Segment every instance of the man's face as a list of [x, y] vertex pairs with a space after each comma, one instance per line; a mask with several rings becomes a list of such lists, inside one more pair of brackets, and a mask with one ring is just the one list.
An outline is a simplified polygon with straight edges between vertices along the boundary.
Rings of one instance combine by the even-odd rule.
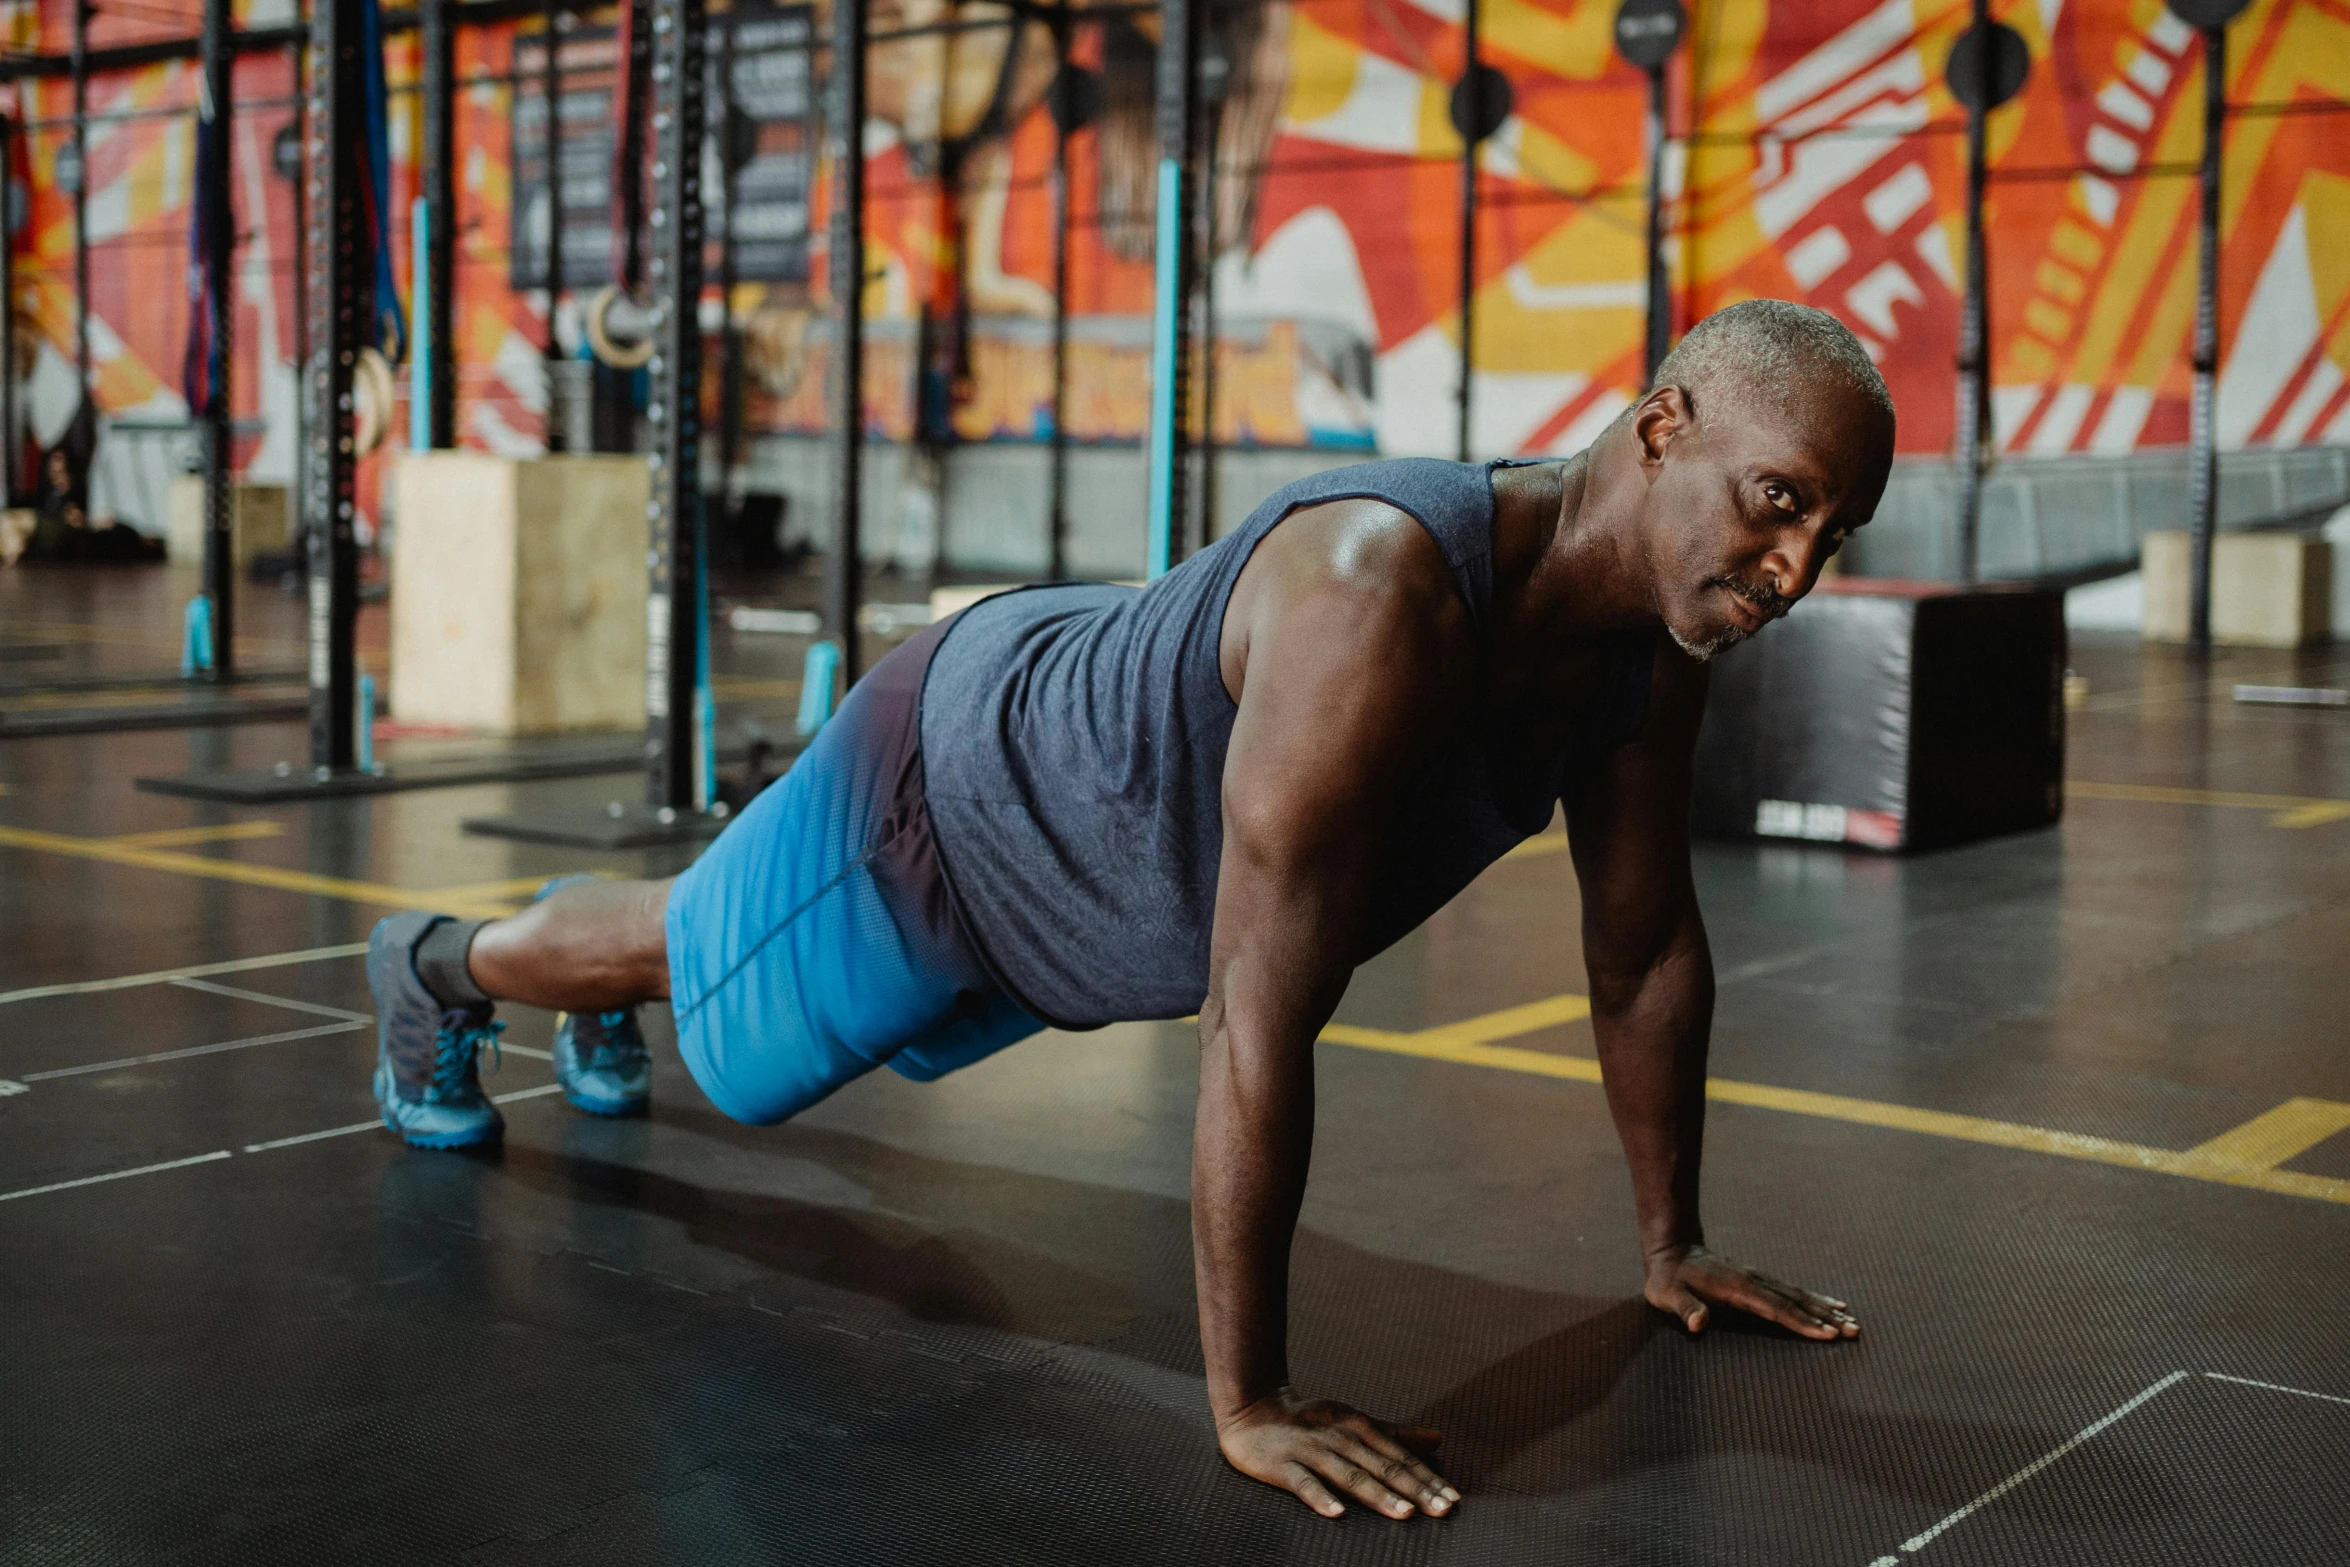
[[1806, 594], [1843, 540], [1872, 517], [1889, 473], [1891, 434], [1881, 416], [1858, 398], [1842, 394], [1803, 399], [1788, 413], [1715, 398], [1708, 417], [1694, 414], [1678, 390], [1667, 388], [1640, 406], [1633, 427], [1652, 480], [1643, 509], [1657, 608], [1669, 632], [1686, 653], [1702, 661], [1751, 635]]

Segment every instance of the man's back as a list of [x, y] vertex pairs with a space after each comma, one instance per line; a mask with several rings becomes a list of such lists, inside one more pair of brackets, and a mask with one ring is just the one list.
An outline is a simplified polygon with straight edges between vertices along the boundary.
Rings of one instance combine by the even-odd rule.
[[[1415, 516], [1439, 546], [1480, 640], [1491, 607], [1493, 499], [1489, 467], [1409, 458], [1332, 470], [1278, 490], [1232, 534], [1141, 591], [1088, 583], [1030, 589], [988, 600], [963, 614], [935, 653], [921, 706], [925, 791], [947, 876], [983, 956], [1015, 998], [1037, 1015], [1068, 1027], [1193, 1013], [1204, 996], [1222, 842], [1221, 796], [1225, 756], [1236, 711], [1218, 657], [1226, 603], [1259, 541], [1299, 508], [1352, 498], [1375, 499]], [[1384, 844], [1366, 957], [1414, 928], [1503, 852], [1548, 823], [1573, 749], [1623, 737], [1638, 724], [1650, 657], [1645, 633], [1612, 644], [1605, 698], [1576, 746], [1533, 758], [1493, 745], [1481, 706], [1468, 703], [1425, 770], [1405, 786], [1399, 819]]]

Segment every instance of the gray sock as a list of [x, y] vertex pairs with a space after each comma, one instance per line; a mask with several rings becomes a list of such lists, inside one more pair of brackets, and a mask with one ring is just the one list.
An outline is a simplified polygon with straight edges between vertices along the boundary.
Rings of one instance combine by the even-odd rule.
[[487, 1005], [491, 998], [474, 982], [467, 965], [467, 954], [475, 936], [487, 921], [447, 919], [434, 923], [414, 949], [415, 970], [427, 990], [446, 1007]]

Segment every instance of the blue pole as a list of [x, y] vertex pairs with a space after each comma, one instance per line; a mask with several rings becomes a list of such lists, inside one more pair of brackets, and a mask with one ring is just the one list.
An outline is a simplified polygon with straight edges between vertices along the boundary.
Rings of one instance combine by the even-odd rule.
[[213, 607], [209, 597], [199, 594], [188, 602], [185, 612], [181, 673], [182, 677], [191, 679], [201, 673], [210, 673], [216, 666], [213, 627]]
[[433, 447], [432, 413], [435, 390], [432, 383], [433, 345], [432, 340], [430, 206], [421, 195], [412, 202], [412, 284], [410, 314], [411, 329], [410, 450], [421, 451]]
[[796, 729], [801, 737], [813, 737], [832, 717], [835, 685], [842, 664], [840, 648], [828, 639], [810, 643], [805, 655]]

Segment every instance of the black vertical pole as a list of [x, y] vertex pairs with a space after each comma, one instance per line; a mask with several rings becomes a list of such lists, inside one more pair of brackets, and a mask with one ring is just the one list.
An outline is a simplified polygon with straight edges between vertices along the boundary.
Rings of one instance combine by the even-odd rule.
[[234, 614], [233, 459], [230, 380], [234, 354], [234, 223], [230, 184], [229, 131], [233, 93], [230, 0], [205, 0], [200, 41], [203, 88], [197, 151], [201, 163], [195, 183], [204, 201], [198, 220], [206, 282], [205, 302], [209, 340], [205, 406], [195, 411], [204, 433], [204, 592], [210, 603], [213, 656], [208, 673], [216, 683], [231, 680], [234, 670]]
[[618, 130], [617, 219], [619, 228], [620, 288], [634, 297], [644, 284], [645, 172], [645, 125], [648, 108], [652, 46], [650, 5], [640, 0], [626, 7], [626, 36], [621, 39], [627, 115]]
[[313, 768], [323, 773], [347, 769], [355, 763], [355, 637], [357, 573], [353, 371], [373, 298], [373, 260], [364, 246], [367, 145], [360, 0], [313, 0], [309, 94], [307, 297], [311, 362], [306, 382], [309, 449], [304, 477], [303, 517], [308, 555], [310, 747]]
[[2192, 351], [2191, 456], [2190, 645], [2198, 655], [2211, 649], [2211, 581], [2218, 493], [2215, 417], [2216, 374], [2219, 355], [2219, 297], [2221, 162], [2224, 140], [2226, 56], [2225, 24], [2203, 28], [2205, 76], [2202, 153], [2199, 170], [2198, 297]]
[[547, 331], [544, 355], [550, 367], [548, 378], [547, 448], [550, 454], [580, 444], [583, 434], [565, 429], [562, 383], [551, 367], [564, 357], [557, 326], [558, 305], [565, 283], [561, 105], [560, 26], [564, 14], [559, 0], [547, 0], [543, 10], [543, 48], [541, 92], [545, 107], [544, 158], [548, 221], [545, 256]]
[[420, 324], [428, 362], [421, 367], [429, 394], [426, 425], [431, 448], [445, 449], [456, 445], [456, 400], [452, 302], [455, 213], [453, 182], [453, 27], [447, 11], [453, 0], [421, 0], [421, 58], [423, 111], [421, 184], [427, 215], [425, 299], [428, 320]]
[[1068, 0], [1061, 0], [1051, 16], [1056, 60], [1054, 118], [1055, 132], [1052, 195], [1053, 250], [1052, 255], [1054, 305], [1051, 342], [1052, 376], [1048, 488], [1047, 580], [1060, 581], [1066, 577], [1067, 489], [1068, 454], [1066, 408], [1070, 196], [1068, 158], [1071, 120], [1077, 109], [1070, 77], [1070, 9]]
[[737, 37], [733, 17], [728, 18], [722, 32], [717, 72], [718, 100], [713, 109], [718, 141], [721, 191], [717, 286], [720, 299], [721, 370], [719, 452], [720, 478], [730, 523], [734, 521], [740, 505], [741, 462], [745, 414], [745, 369], [740, 330], [732, 307], [737, 278], [736, 210], [740, 184], [737, 152], [744, 122], [733, 91]]
[[1988, 438], [1988, 381], [1987, 256], [1984, 227], [1986, 176], [1986, 120], [1993, 93], [1993, 64], [1996, 52], [1989, 14], [1989, 0], [1973, 0], [1973, 34], [1978, 44], [1974, 58], [1977, 78], [1967, 121], [1966, 287], [1962, 310], [1958, 395], [1958, 456], [1961, 467], [1961, 505], [1959, 539], [1959, 570], [1963, 582], [1975, 583], [1979, 569], [1979, 530], [1985, 449]]
[[1649, 91], [1647, 122], [1648, 151], [1646, 233], [1647, 297], [1645, 364], [1647, 381], [1651, 383], [1671, 347], [1671, 297], [1665, 257], [1663, 224], [1665, 205], [1664, 178], [1667, 131], [1666, 67], [1661, 63], [1648, 67]]
[[1478, 149], [1482, 138], [1483, 84], [1480, 73], [1479, 0], [1465, 0], [1464, 77], [1469, 113], [1461, 164], [1458, 305], [1459, 348], [1459, 380], [1457, 390], [1456, 458], [1464, 463], [1471, 460], [1472, 393]]
[[306, 528], [307, 484], [311, 430], [316, 419], [309, 403], [312, 380], [310, 324], [309, 210], [308, 199], [310, 130], [309, 103], [309, 50], [307, 44], [298, 44], [290, 51], [295, 103], [293, 109], [297, 162], [292, 181], [293, 249], [293, 350], [299, 391], [295, 401], [296, 443], [293, 478], [296, 509]]
[[650, 280], [657, 348], [648, 366], [654, 384], [647, 413], [652, 434], [647, 674], [647, 803], [656, 813], [689, 811], [696, 805], [696, 712], [701, 614], [699, 539], [701, 488], [702, 345], [699, 313], [704, 263], [704, 214], [700, 183], [705, 125], [704, 0], [652, 0], [653, 232]]
[[1156, 136], [1157, 146], [1151, 418], [1146, 576], [1160, 576], [1180, 559], [1188, 513], [1191, 306], [1195, 251], [1189, 216], [1193, 197], [1194, 117], [1198, 48], [1193, 0], [1159, 0], [1160, 32], [1156, 65]]
[[[21, 446], [19, 442], [16, 392], [17, 374], [13, 350], [15, 321], [13, 261], [14, 235], [10, 227], [4, 198], [0, 198], [0, 505], [15, 506], [19, 500]], [[0, 116], [0, 183], [13, 163], [13, 138], [20, 133], [14, 121]]]
[[831, 463], [833, 528], [825, 582], [826, 628], [840, 648], [843, 680], [853, 684], [859, 670], [859, 631], [862, 416], [862, 295], [865, 278], [863, 125], [866, 117], [866, 0], [834, 0], [831, 98], [826, 127], [833, 167], [833, 191], [828, 264], [835, 319], [831, 386]]
[[89, 178], [86, 134], [88, 78], [87, 65], [89, 6], [86, 0], [74, 0], [73, 28], [70, 49], [71, 99], [71, 144], [76, 175], [72, 195], [74, 225], [75, 331], [76, 364], [81, 397], [89, 397], [90, 367], [89, 300], [90, 278], [87, 200]]
[[1200, 499], [1197, 524], [1190, 543], [1195, 550], [1213, 541], [1218, 499], [1217, 380], [1217, 311], [1215, 279], [1218, 178], [1222, 108], [1230, 83], [1232, 64], [1220, 48], [1212, 70], [1204, 60], [1201, 70], [1202, 103], [1202, 150], [1199, 206], [1200, 264]]

